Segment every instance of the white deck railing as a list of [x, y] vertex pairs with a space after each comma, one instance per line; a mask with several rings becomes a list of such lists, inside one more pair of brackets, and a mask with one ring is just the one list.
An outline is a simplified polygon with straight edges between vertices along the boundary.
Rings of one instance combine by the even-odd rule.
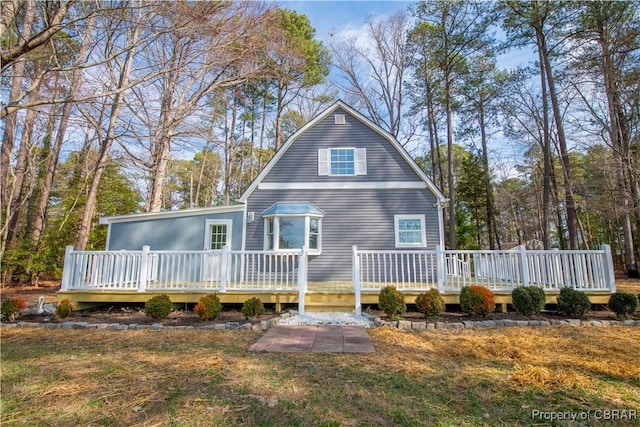
[[455, 292], [468, 285], [475, 284], [485, 286], [495, 291], [510, 291], [519, 286], [537, 286], [547, 291], [558, 290], [564, 286], [584, 291], [615, 291], [612, 260], [609, 246], [605, 245], [601, 250], [558, 251], [526, 250], [523, 246], [511, 251], [465, 250], [451, 250], [393, 251], [359, 251], [354, 245], [354, 283], [363, 291], [377, 291], [386, 286], [394, 286], [399, 290], [425, 290], [436, 288], [443, 292]]
[[303, 267], [306, 262], [306, 251], [275, 252], [271, 251], [230, 251], [225, 249], [218, 251], [152, 251], [148, 246], [139, 251], [77, 251], [67, 246], [61, 290], [132, 290], [140, 292], [149, 291], [192, 291], [205, 290], [223, 292], [228, 290], [243, 291], [261, 291], [298, 290], [301, 279], [306, 282], [306, 271]]
[[[458, 293], [464, 286], [475, 284], [485, 286], [494, 291], [509, 292], [518, 286], [537, 286], [547, 291], [556, 291], [566, 286], [583, 291], [616, 292], [610, 246], [604, 245], [601, 250], [565, 251], [531, 251], [521, 247], [511, 251], [434, 250], [404, 251], [361, 251], [353, 247], [353, 284], [356, 303], [356, 312], [360, 312], [361, 292], [377, 292], [387, 286], [394, 286], [401, 291], [419, 291], [436, 288], [442, 292]], [[259, 292], [298, 291], [299, 310], [304, 313], [304, 298], [307, 286], [307, 250], [279, 252], [267, 251], [231, 251], [226, 248], [219, 251], [151, 251], [148, 246], [139, 251], [77, 251], [67, 246], [61, 290], [97, 291], [116, 290], [141, 292], [150, 291], [255, 291]]]

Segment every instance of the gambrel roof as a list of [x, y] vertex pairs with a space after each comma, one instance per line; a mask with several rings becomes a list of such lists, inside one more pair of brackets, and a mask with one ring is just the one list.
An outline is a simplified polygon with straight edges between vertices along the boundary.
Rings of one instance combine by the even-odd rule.
[[441, 192], [404, 148], [391, 134], [387, 132], [370, 120], [342, 101], [338, 100], [333, 104], [289, 137], [285, 143], [264, 168], [238, 200], [241, 203], [245, 203], [249, 197], [259, 186], [265, 178], [291, 146], [306, 132], [340, 108], [360, 122], [387, 140], [392, 147], [397, 151], [404, 160], [409, 168], [414, 171], [425, 185], [433, 194], [439, 203], [445, 203], [447, 200]]

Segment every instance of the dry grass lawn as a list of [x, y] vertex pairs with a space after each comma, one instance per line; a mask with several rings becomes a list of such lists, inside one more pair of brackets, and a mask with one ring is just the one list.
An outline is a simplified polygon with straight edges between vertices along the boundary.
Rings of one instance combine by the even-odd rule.
[[1, 426], [137, 425], [142, 426], [487, 426], [576, 425], [565, 421], [554, 424], [532, 418], [533, 411], [589, 411], [589, 420], [580, 425], [640, 425], [640, 420], [607, 421], [595, 418], [598, 410], [615, 409], [640, 412], [640, 327], [549, 327], [412, 333], [389, 329], [370, 330], [376, 351], [369, 355], [329, 354], [257, 354], [246, 351], [262, 333], [253, 331], [95, 331], [80, 330], [2, 329], [1, 370]]

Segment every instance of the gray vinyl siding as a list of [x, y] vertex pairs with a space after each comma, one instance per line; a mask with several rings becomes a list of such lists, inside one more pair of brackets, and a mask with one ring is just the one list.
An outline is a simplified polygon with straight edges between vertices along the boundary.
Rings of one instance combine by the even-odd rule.
[[293, 191], [257, 190], [247, 200], [247, 211], [255, 213], [255, 221], [247, 225], [246, 250], [262, 250], [264, 238], [264, 220], [260, 214], [275, 202], [310, 202], [325, 212], [322, 222], [322, 253], [318, 255], [311, 255], [309, 259], [308, 281], [351, 281], [352, 267], [352, 246], [357, 245], [360, 250], [395, 250], [394, 214], [425, 214], [427, 249], [433, 249], [439, 242], [438, 212], [435, 207], [436, 197], [428, 190], [299, 190]]
[[149, 218], [124, 222], [114, 222], [110, 225], [110, 229], [108, 246], [109, 250], [139, 250], [146, 245], [150, 246], [151, 250], [203, 250], [205, 239], [205, 224], [208, 219], [232, 220], [232, 245], [231, 250], [242, 250], [243, 212], [239, 212], [211, 213], [199, 215], [156, 218]]
[[[410, 167], [394, 147], [382, 136], [343, 110], [338, 108], [335, 112], [329, 115], [299, 137], [289, 148], [274, 166], [262, 182], [373, 182], [396, 181], [416, 181], [421, 179]], [[350, 177], [338, 176], [318, 176], [318, 149], [335, 148], [366, 148], [367, 166], [367, 175]], [[334, 121], [334, 114], [345, 114], [346, 124], [337, 126]]]

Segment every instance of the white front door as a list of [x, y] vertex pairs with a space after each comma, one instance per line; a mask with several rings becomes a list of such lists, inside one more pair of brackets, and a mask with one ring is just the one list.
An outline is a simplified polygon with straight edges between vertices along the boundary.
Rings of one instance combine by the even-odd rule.
[[225, 245], [230, 249], [231, 243], [232, 220], [206, 220], [205, 227], [205, 240], [204, 251], [216, 251], [205, 255], [203, 269], [203, 280], [208, 281], [218, 281], [220, 276], [220, 253]]

